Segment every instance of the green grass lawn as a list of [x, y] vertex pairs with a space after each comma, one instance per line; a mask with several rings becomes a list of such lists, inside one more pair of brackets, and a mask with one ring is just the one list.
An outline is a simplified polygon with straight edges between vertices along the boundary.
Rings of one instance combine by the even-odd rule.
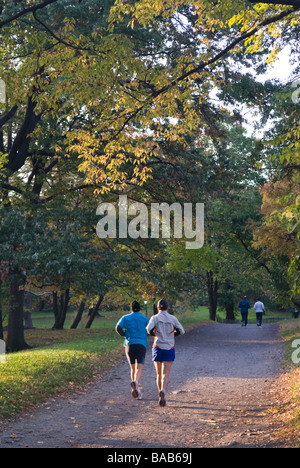
[[56, 331], [44, 329], [36, 329], [25, 332], [27, 342], [34, 347], [29, 350], [6, 355], [6, 363], [0, 365], [0, 418], [13, 416], [27, 408], [44, 401], [51, 396], [55, 396], [63, 392], [72, 392], [104, 370], [117, 363], [120, 358], [122, 351], [118, 337], [111, 330], [68, 330]]
[[[53, 318], [52, 314], [33, 314], [33, 322], [35, 329], [25, 331], [26, 342], [33, 348], [20, 352], [6, 355], [6, 362], [0, 365], [0, 418], [8, 418], [16, 415], [24, 410], [44, 401], [48, 398], [63, 393], [74, 391], [97, 375], [119, 362], [124, 353], [122, 344], [124, 340], [115, 333], [114, 328], [121, 314], [111, 313], [105, 313], [103, 318], [98, 318], [93, 324], [91, 329], [79, 328], [75, 330], [68, 329], [72, 321], [72, 317], [66, 320], [66, 330], [52, 330]], [[207, 308], [201, 307], [195, 311], [177, 315], [185, 328], [189, 328], [207, 320], [208, 314]]]

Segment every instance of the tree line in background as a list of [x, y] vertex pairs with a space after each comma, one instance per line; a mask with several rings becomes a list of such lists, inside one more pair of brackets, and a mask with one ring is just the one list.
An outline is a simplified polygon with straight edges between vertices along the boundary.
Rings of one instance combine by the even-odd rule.
[[[6, 86], [6, 99], [0, 106], [0, 338], [3, 337], [2, 316], [8, 316], [7, 349], [13, 351], [26, 348], [23, 326], [24, 297], [29, 290], [36, 294], [51, 293], [55, 328], [63, 328], [71, 299], [78, 304], [78, 314], [72, 326], [77, 327], [85, 310], [92, 308], [89, 327], [105, 296], [114, 292], [151, 301], [163, 295], [174, 301], [184, 298], [195, 306], [204, 300], [209, 304], [209, 319], [215, 320], [218, 305], [226, 310], [227, 318], [233, 318], [235, 305], [240, 294], [259, 295], [271, 303], [281, 305], [300, 305], [299, 258], [299, 103], [292, 99], [292, 88], [278, 80], [262, 82], [258, 79], [276, 59], [278, 51], [289, 43], [291, 57], [296, 57], [300, 34], [299, 13], [296, 7], [275, 5], [252, 5], [245, 0], [219, 1], [173, 0], [119, 2], [88, 0], [76, 1], [56, 0], [32, 4], [3, 1], [0, 8], [1, 63], [0, 76]], [[99, 239], [96, 234], [96, 208], [101, 200], [118, 204], [118, 197], [125, 194], [130, 201], [150, 203], [205, 203], [205, 244], [201, 249], [187, 251], [182, 239]], [[293, 79], [300, 70], [295, 62]], [[252, 126], [252, 135], [247, 128], [248, 118]], [[260, 130], [263, 136], [255, 136], [254, 130]]]

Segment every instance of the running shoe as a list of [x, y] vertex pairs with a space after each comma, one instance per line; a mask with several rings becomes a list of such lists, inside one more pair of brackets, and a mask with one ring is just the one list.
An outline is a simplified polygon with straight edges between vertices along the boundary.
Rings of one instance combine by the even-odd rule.
[[138, 386], [136, 381], [132, 381], [131, 384], [132, 391], [131, 393], [133, 398], [138, 398]]
[[165, 391], [163, 390], [159, 392], [159, 406], [163, 407], [167, 405], [166, 404]]

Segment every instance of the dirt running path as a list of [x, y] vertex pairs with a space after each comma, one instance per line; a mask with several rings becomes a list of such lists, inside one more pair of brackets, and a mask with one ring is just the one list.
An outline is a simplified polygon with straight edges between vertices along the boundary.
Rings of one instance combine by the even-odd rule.
[[166, 408], [160, 408], [158, 404], [154, 369], [149, 348], [142, 382], [144, 398], [141, 402], [131, 398], [129, 382], [129, 366], [125, 361], [105, 374], [101, 379], [93, 383], [76, 395], [53, 399], [15, 422], [6, 424], [0, 429], [0, 448], [19, 448], [24, 447], [37, 448], [72, 447], [127, 448], [244, 447], [278, 447], [283, 445], [276, 437], [277, 427], [270, 417], [266, 417], [266, 411], [272, 407], [272, 397], [283, 354], [282, 345], [278, 338], [278, 324], [265, 324], [261, 330], [251, 323], [246, 329], [236, 324], [209, 324], [198, 327], [177, 340], [176, 349], [177, 358], [172, 370]]

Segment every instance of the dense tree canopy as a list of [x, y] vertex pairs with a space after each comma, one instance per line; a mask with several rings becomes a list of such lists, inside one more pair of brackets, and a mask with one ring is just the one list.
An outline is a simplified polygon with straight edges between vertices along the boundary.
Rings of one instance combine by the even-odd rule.
[[[184, 294], [193, 295], [200, 283], [206, 284], [211, 318], [215, 318], [218, 298], [230, 311], [246, 284], [240, 277], [251, 277], [250, 289], [262, 283], [271, 296], [296, 301], [299, 293], [299, 233], [298, 226], [299, 200], [298, 191], [299, 148], [298, 107], [279, 83], [259, 83], [256, 78], [273, 63], [279, 51], [288, 41], [291, 55], [297, 53], [299, 38], [299, 6], [252, 4], [245, 0], [211, 2], [207, 0], [103, 1], [46, 0], [35, 2], [1, 2], [0, 11], [1, 60], [0, 77], [5, 84], [6, 98], [0, 105], [0, 196], [1, 206], [0, 247], [1, 289], [11, 297], [8, 349], [15, 350], [25, 346], [21, 328], [22, 292], [31, 288], [50, 288], [55, 298], [59, 294], [66, 311], [70, 295], [94, 302], [114, 288], [125, 289], [153, 299], [160, 294], [170, 294], [174, 300]], [[120, 193], [149, 206], [153, 202], [205, 203], [205, 246], [198, 251], [187, 253], [179, 239], [99, 239], [96, 235], [96, 208], [101, 199], [117, 204]], [[262, 141], [246, 134], [242, 109], [245, 105], [250, 112], [254, 107], [259, 110], [261, 127], [267, 123], [271, 128]], [[284, 260], [272, 248], [276, 243], [278, 225], [292, 240]], [[269, 287], [284, 263], [284, 274], [277, 281], [284, 293], [277, 294]], [[265, 185], [275, 181], [274, 190]]]

